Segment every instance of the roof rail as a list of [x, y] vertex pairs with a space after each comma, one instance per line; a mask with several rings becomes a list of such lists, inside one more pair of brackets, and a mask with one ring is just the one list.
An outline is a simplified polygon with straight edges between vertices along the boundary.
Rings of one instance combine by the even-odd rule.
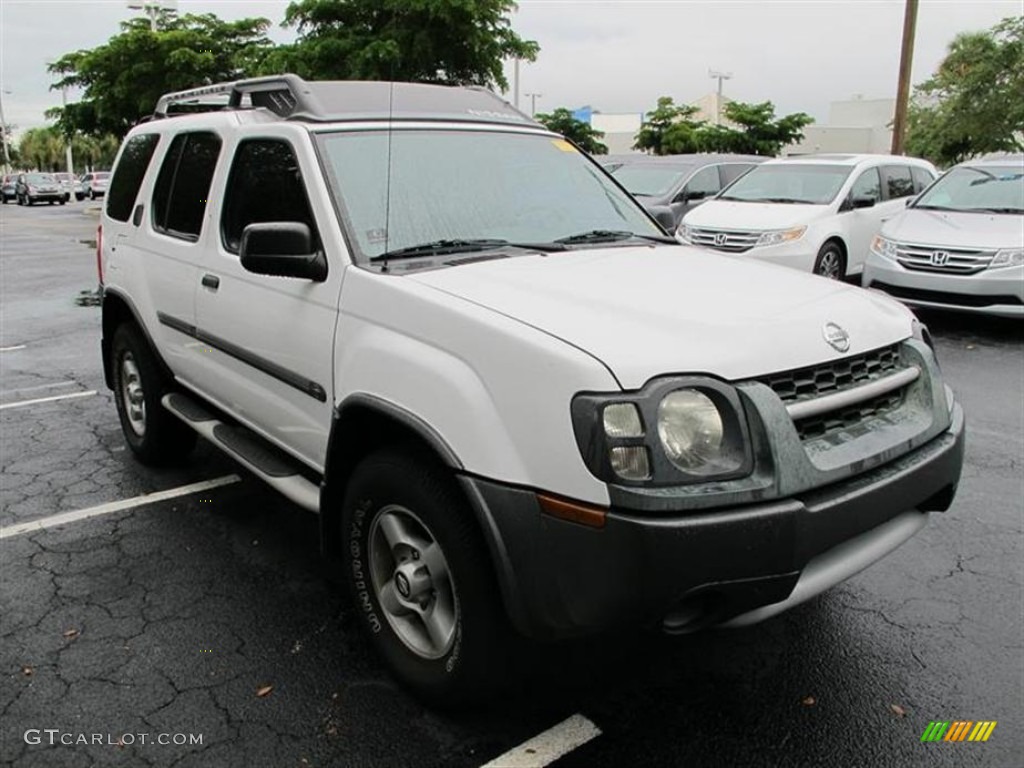
[[[159, 119], [173, 114], [169, 108], [178, 105], [189, 105], [185, 112], [207, 111], [244, 108], [243, 97], [248, 95], [252, 107], [264, 107], [282, 117], [287, 117], [297, 111], [317, 112], [309, 89], [303, 79], [293, 74], [279, 75], [220, 83], [163, 95], [159, 99], [151, 119]], [[226, 96], [228, 101], [206, 101], [210, 96]]]

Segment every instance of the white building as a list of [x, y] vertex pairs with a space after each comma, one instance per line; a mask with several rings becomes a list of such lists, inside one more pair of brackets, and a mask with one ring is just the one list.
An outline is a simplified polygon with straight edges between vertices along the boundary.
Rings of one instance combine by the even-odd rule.
[[896, 100], [891, 98], [881, 99], [866, 99], [856, 94], [853, 99], [831, 102], [827, 123], [807, 126], [803, 129], [804, 139], [799, 143], [783, 149], [785, 155], [798, 155], [827, 152], [888, 154], [891, 148], [892, 130]]

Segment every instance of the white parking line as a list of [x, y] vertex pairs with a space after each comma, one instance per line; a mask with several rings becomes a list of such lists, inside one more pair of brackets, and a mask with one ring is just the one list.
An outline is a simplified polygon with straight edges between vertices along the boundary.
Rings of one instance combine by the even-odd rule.
[[241, 481], [239, 476], [232, 474], [223, 477], [109, 503], [85, 509], [58, 514], [22, 523], [0, 528], [0, 539], [10, 538], [29, 532], [67, 524], [136, 507], [208, 490]]
[[594, 723], [582, 715], [576, 714], [555, 726], [485, 764], [480, 768], [542, 768], [600, 735], [601, 731]]
[[23, 345], [17, 345], [5, 347], [0, 347], [0, 352], [5, 352], [14, 351], [26, 348], [26, 345], [22, 344]]
[[57, 401], [66, 399], [79, 398], [96, 395], [97, 391], [91, 390], [89, 391], [34, 399], [12, 403], [0, 404], [0, 410], [22, 407], [42, 403]]
[[4, 397], [17, 394], [45, 389], [50, 389], [63, 386], [73, 385], [77, 383], [72, 380], [65, 381], [26, 387], [0, 392], [0, 397]]

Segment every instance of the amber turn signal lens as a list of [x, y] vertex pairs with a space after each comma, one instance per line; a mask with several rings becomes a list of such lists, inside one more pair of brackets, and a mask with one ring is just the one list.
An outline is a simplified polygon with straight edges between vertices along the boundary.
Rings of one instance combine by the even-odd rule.
[[553, 517], [594, 528], [604, 528], [606, 520], [607, 509], [572, 501], [543, 494], [536, 494], [543, 512]]

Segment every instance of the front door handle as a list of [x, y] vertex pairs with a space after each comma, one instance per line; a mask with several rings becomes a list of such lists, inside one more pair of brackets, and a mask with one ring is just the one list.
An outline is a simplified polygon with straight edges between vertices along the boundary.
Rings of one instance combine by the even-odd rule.
[[219, 279], [217, 276], [209, 274], [204, 274], [201, 280], [201, 284], [205, 287], [209, 288], [215, 292], [219, 287]]

